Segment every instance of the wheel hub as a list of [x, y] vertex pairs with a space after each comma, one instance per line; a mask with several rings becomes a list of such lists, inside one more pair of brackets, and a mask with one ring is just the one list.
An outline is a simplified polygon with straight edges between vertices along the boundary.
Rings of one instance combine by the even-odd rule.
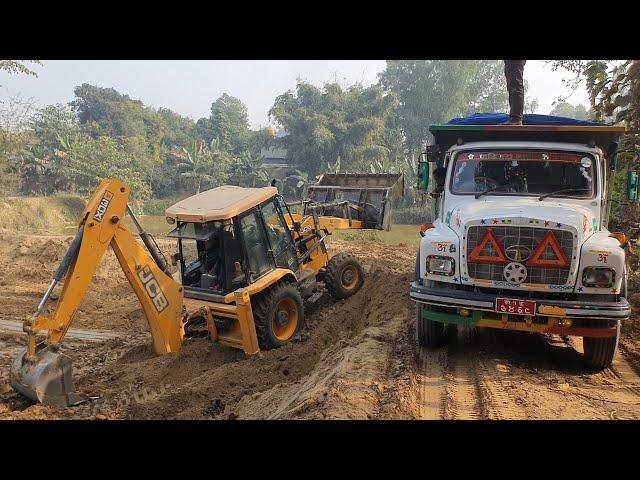
[[285, 326], [289, 321], [289, 315], [287, 311], [285, 310], [279, 310], [276, 315], [276, 319], [275, 320], [277, 325], [281, 328]]
[[348, 269], [343, 272], [342, 277], [343, 284], [348, 285], [350, 285], [353, 281], [355, 277], [355, 276], [354, 272], [350, 269]]

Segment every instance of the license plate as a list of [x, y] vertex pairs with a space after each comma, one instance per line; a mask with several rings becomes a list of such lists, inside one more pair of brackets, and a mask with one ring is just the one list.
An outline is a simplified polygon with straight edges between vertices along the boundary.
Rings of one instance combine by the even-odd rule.
[[521, 300], [501, 298], [496, 299], [495, 311], [499, 313], [503, 313], [521, 315], [535, 315], [536, 309], [536, 302], [528, 300]]

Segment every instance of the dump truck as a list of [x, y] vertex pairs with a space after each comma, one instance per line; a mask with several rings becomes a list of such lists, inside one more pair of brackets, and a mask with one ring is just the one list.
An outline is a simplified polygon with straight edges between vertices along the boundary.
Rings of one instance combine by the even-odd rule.
[[[600, 369], [610, 366], [617, 350], [621, 322], [629, 317], [631, 310], [627, 297], [627, 253], [630, 243], [625, 233], [608, 231], [616, 158], [617, 138], [625, 131], [622, 127], [591, 125], [446, 125], [430, 126], [435, 141], [420, 158], [417, 189], [432, 191], [437, 212], [432, 223], [424, 224], [410, 295], [416, 306], [417, 341], [424, 347], [437, 347], [445, 343], [445, 325], [463, 325], [583, 338], [584, 360], [586, 367]], [[629, 193], [629, 198], [637, 198], [637, 172], [632, 172]], [[440, 183], [434, 184], [431, 177], [438, 168]]]
[[[305, 199], [303, 213], [293, 213], [275, 187], [245, 188], [229, 185], [214, 188], [180, 201], [166, 210], [166, 220], [174, 227], [167, 236], [177, 241], [177, 252], [167, 259], [151, 235], [145, 232], [129, 206], [130, 186], [116, 179], [104, 179], [90, 199], [80, 219], [78, 231], [34, 314], [24, 320], [23, 329], [27, 336], [27, 346], [14, 361], [10, 373], [12, 388], [32, 399], [48, 405], [67, 406], [87, 401], [87, 397], [75, 392], [71, 359], [61, 351], [61, 345], [98, 266], [107, 249], [111, 247], [145, 314], [156, 354], [166, 354], [178, 351], [186, 337], [205, 336], [218, 343], [243, 350], [248, 355], [287, 344], [304, 326], [304, 302], [316, 301], [326, 290], [337, 301], [357, 293], [364, 281], [363, 268], [354, 256], [345, 252], [329, 255], [325, 239], [335, 230], [368, 228], [368, 214], [383, 219], [382, 211], [391, 207], [381, 202], [377, 205], [362, 191], [358, 198], [367, 198], [366, 203], [355, 199], [328, 203]], [[64, 284], [52, 313], [46, 315], [46, 306], [59, 282]], [[142, 243], [124, 224], [125, 213], [130, 216]], [[320, 214], [324, 210], [335, 207], [332, 215]], [[368, 189], [365, 185], [352, 191]]]

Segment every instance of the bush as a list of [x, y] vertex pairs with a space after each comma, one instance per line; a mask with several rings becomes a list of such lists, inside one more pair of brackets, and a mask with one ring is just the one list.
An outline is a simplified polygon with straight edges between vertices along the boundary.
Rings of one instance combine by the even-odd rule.
[[426, 207], [410, 207], [406, 208], [393, 209], [392, 213], [392, 219], [394, 224], [402, 224], [419, 225], [425, 223], [429, 223], [433, 221], [433, 209]]
[[177, 202], [178, 200], [171, 198], [153, 198], [145, 201], [141, 203], [140, 211], [144, 215], [155, 215], [164, 216], [167, 208]]

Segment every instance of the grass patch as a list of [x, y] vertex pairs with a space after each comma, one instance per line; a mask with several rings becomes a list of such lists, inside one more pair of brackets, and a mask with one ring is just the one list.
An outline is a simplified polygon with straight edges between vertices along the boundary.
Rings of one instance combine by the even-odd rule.
[[69, 225], [75, 225], [80, 217], [85, 207], [85, 199], [77, 196], [65, 195], [66, 196], [11, 198], [0, 200], [0, 228], [23, 233], [64, 233]]

